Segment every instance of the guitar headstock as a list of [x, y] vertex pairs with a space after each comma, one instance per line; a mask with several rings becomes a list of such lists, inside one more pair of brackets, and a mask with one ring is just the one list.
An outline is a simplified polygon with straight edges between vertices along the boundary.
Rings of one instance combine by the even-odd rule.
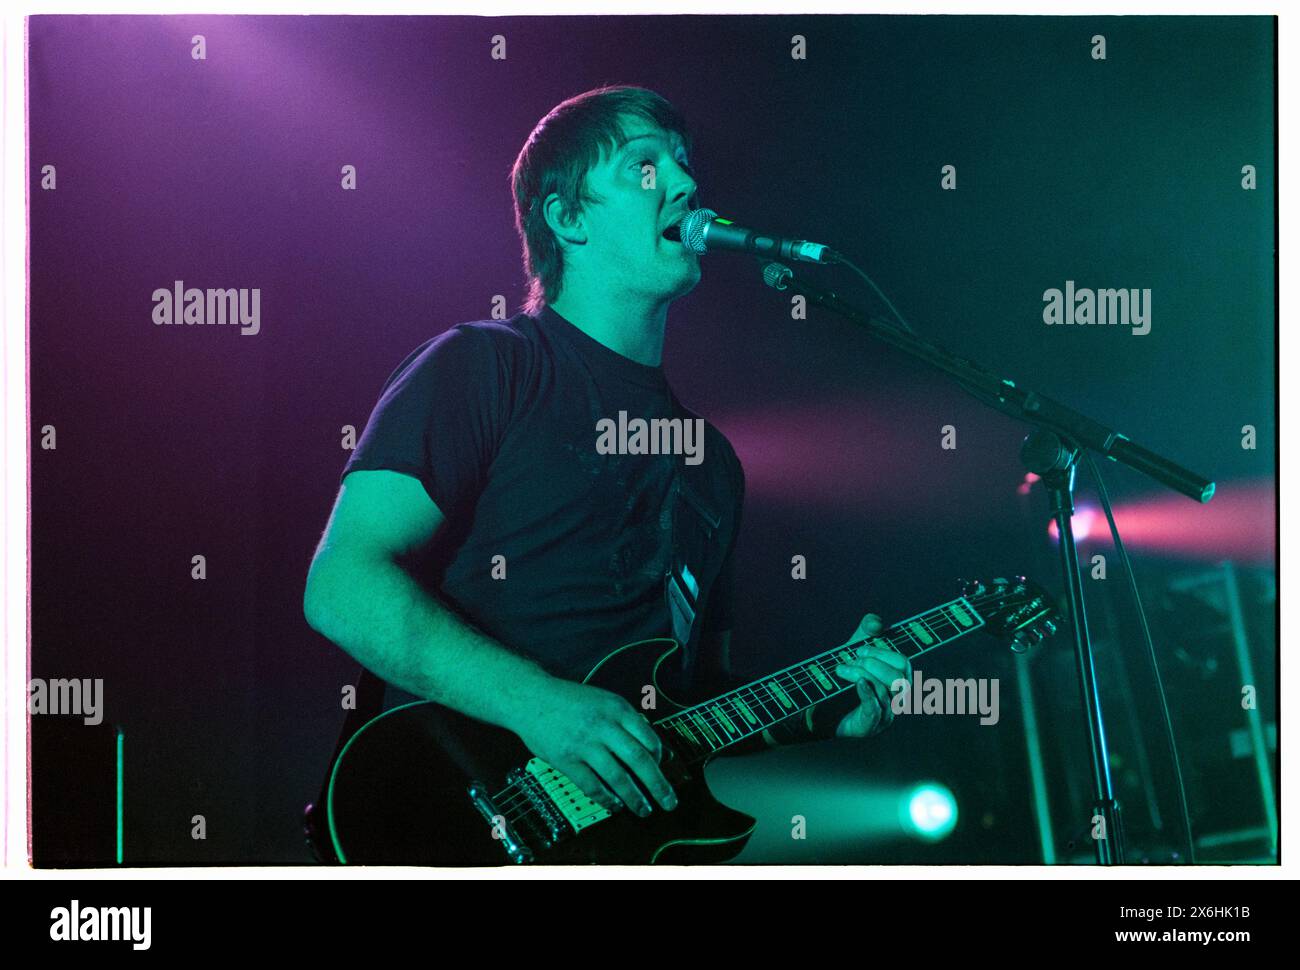
[[961, 592], [984, 620], [988, 632], [1008, 641], [1013, 652], [1022, 653], [1056, 633], [1059, 623], [1059, 615], [1048, 596], [1038, 585], [1020, 575], [1011, 579], [999, 578], [987, 582], [975, 580], [961, 582]]

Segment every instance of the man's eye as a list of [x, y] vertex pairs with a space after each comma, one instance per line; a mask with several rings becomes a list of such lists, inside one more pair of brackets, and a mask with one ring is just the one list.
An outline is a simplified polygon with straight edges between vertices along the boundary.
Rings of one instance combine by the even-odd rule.
[[[694, 177], [695, 173], [693, 168], [687, 159], [676, 159], [679, 166], [689, 175]], [[630, 167], [641, 170], [648, 165], [654, 168], [654, 161], [648, 157], [635, 162]]]

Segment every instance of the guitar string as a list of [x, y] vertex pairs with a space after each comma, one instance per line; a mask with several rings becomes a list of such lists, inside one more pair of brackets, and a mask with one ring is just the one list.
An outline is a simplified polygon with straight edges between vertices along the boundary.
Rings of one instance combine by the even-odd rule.
[[[796, 715], [814, 704], [847, 690], [852, 684], [845, 684], [833, 693], [826, 693], [824, 688], [816, 681], [815, 677], [801, 667], [788, 674], [789, 680], [793, 681], [809, 703], [782, 717], [773, 719], [772, 724]], [[702, 718], [706, 716], [712, 721], [714, 735], [725, 742], [712, 751], [716, 751], [730, 744], [749, 736], [764, 728], [752, 729], [745, 734], [732, 739], [723, 727], [722, 723], [708, 708], [728, 702], [725, 697], [708, 703], [700, 712], [693, 708], [660, 720], [654, 726], [667, 725], [672, 721], [688, 713], [694, 713]], [[751, 694], [751, 698], [767, 717], [772, 717], [769, 708], [769, 704], [776, 707], [779, 713], [780, 708], [775, 700], [764, 701], [749, 684], [730, 693], [738, 694], [746, 690]], [[502, 815], [520, 799], [527, 799], [527, 792], [520, 790], [515, 797], [515, 802], [505, 802], [497, 806]], [[817, 684], [818, 690], [823, 692], [823, 696], [815, 702], [803, 687]], [[514, 783], [494, 796], [494, 804], [513, 787], [520, 788], [519, 783]], [[866, 640], [849, 643], [840, 649], [848, 649]], [[737, 711], [737, 718], [743, 720]], [[815, 660], [809, 663], [819, 662]]]
[[[693, 712], [707, 711], [708, 707], [723, 702], [726, 696], [737, 694], [747, 689], [754, 693], [754, 686], [776, 680], [783, 675], [794, 676], [791, 671], [806, 674], [808, 667], [814, 664], [819, 666], [827, 660], [838, 659], [835, 655], [844, 650], [859, 646], [871, 639], [886, 639], [894, 649], [898, 650], [899, 645], [892, 642], [896, 638], [888, 635], [896, 630], [918, 648], [914, 655], [902, 654], [910, 659], [950, 642], [987, 625], [986, 620], [978, 626], [964, 626], [943, 613], [951, 608], [953, 604], [946, 604], [924, 615], [905, 622], [910, 623], [920, 622], [933, 635], [938, 638], [937, 642], [927, 645], [919, 643], [914, 635], [905, 627], [898, 625], [880, 635], [851, 642], [820, 655], [760, 679], [729, 692], [720, 699], [712, 700], [669, 716], [657, 723], [662, 724], [674, 718], [681, 718]], [[942, 620], [954, 628], [955, 635], [945, 638], [930, 626], [930, 621], [937, 623]], [[800, 688], [815, 679], [808, 673], [809, 680], [795, 681]], [[986, 597], [976, 597], [972, 604], [976, 601], [998, 599], [994, 594]]]
[[[543, 816], [542, 810], [522, 787], [517, 783], [513, 783], [502, 790], [493, 801], [500, 802], [498, 810], [513, 826], [532, 816]], [[710, 742], [708, 755], [756, 733], [765, 728], [760, 727], [751, 729], [744, 735], [739, 735], [734, 738], [727, 737], [722, 730], [715, 731], [715, 736], [726, 740], [714, 749]], [[699, 750], [694, 755], [705, 753], [702, 745], [695, 745]], [[850, 686], [847, 685], [835, 693], [841, 693]], [[551, 798], [553, 793], [543, 791]], [[679, 740], [684, 741], [688, 740], [679, 736]], [[797, 716], [796, 712], [788, 716]], [[616, 808], [612, 812], [616, 812], [620, 809]]]
[[[810, 706], [843, 692], [851, 685], [841, 685], [831, 692], [808, 669], [815, 665], [825, 674], [832, 673], [823, 666], [827, 661], [844, 662], [837, 654], [868, 642], [866, 638], [847, 644], [795, 666], [731, 691], [717, 698], [678, 712], [658, 721], [656, 725], [673, 726], [676, 721], [690, 722], [692, 715], [707, 718], [706, 723], [713, 728], [724, 728], [712, 732], [728, 744], [751, 735], [764, 728], [750, 729], [746, 734], [733, 739], [725, 729], [722, 721], [712, 714], [712, 708], [730, 704], [743, 724], [747, 720], [736, 706], [735, 697], [744, 702], [744, 692], [748, 691], [751, 700], [755, 700], [765, 716], [771, 717], [769, 704], [781, 714], [773, 723], [795, 715]], [[779, 700], [768, 687], [766, 701], [755, 689], [774, 681], [782, 689], [790, 685], [779, 682], [782, 676], [793, 682], [793, 686], [800, 690], [810, 703], [788, 713], [783, 712]], [[945, 639], [933, 629], [929, 630], [938, 640], [934, 643], [924, 646], [911, 656], [904, 655], [910, 660], [976, 629], [964, 628], [949, 620], [957, 634]], [[814, 699], [804, 688], [815, 684], [823, 696]]]
[[[667, 728], [686, 728], [690, 735], [689, 728], [693, 723], [692, 718], [698, 718], [708, 730], [699, 732], [704, 736], [704, 745], [694, 741], [679, 729], [675, 737], [699, 749], [699, 753], [705, 753], [704, 748], [707, 743], [709, 755], [756, 733], [771, 725], [762, 725], [750, 728], [743, 734], [727, 730], [724, 723], [731, 720], [723, 709], [729, 705], [742, 725], [747, 726], [736, 702], [745, 703], [745, 692], [748, 691], [750, 701], [757, 701], [757, 705], [766, 717], [772, 716], [769, 704], [784, 716], [774, 719], [773, 723], [792, 717], [814, 705], [844, 692], [852, 685], [842, 685], [828, 693], [825, 687], [808, 669], [815, 665], [824, 673], [828, 673], [823, 665], [828, 660], [838, 660], [837, 653], [866, 642], [866, 639], [850, 643], [806, 662], [799, 666], [782, 671], [754, 683], [734, 690], [723, 696], [669, 716], [655, 724]], [[962, 626], [941, 612], [949, 608], [950, 603], [930, 613], [941, 614], [934, 622], [942, 620], [952, 626], [955, 635], [944, 638], [925, 621], [926, 628], [939, 639], [935, 643], [920, 645], [904, 627], [903, 632], [919, 649], [907, 659], [912, 659], [986, 626], [988, 621], [981, 617], [982, 621], [978, 627]], [[776, 682], [778, 687], [783, 689], [791, 684], [781, 684], [778, 679], [783, 676], [804, 694], [807, 703], [788, 713], [782, 711], [778, 698], [774, 696], [770, 687], [766, 689], [767, 699], [763, 698], [756, 690], [757, 685], [765, 686], [770, 682]], [[805, 688], [815, 684], [821, 696], [814, 699]], [[709, 737], [710, 733], [720, 743], [715, 747]], [[974, 598], [981, 602], [985, 599], [996, 599], [996, 596]], [[714, 713], [713, 708], [719, 708], [719, 714]], [[697, 729], [701, 726], [694, 724]]]
[[[500, 814], [509, 822], [514, 825], [531, 815], [541, 816], [543, 813], [520, 783], [512, 783], [494, 797], [494, 802]], [[802, 680], [791, 673], [790, 679], [794, 681], [809, 702], [789, 714], [773, 720], [772, 724], [794, 716], [820, 702], [850, 689], [853, 685], [847, 684], [828, 694], [812, 675], [800, 669], [804, 676]], [[716, 747], [710, 746], [710, 754], [753, 735], [771, 725], [764, 725], [750, 729], [745, 733], [730, 737], [720, 720], [709, 711], [706, 706], [703, 712], [694, 712], [700, 717], [708, 716], [712, 722], [711, 731], [722, 742]], [[737, 694], [744, 690], [748, 689], [766, 716], [772, 716], [767, 709], [768, 703], [759, 698], [757, 693], [751, 688], [741, 688], [730, 693]], [[802, 687], [815, 684], [824, 695], [815, 702]], [[656, 722], [656, 726], [665, 725], [687, 712], [682, 712]], [[713, 702], [708, 702], [708, 708], [728, 702], [724, 698]], [[500, 800], [514, 787], [518, 791], [507, 800]], [[522, 803], [522, 808], [517, 813], [513, 810]], [[678, 736], [680, 740], [689, 743], [688, 738]], [[704, 753], [700, 744], [701, 750], [692, 754]], [[552, 794], [543, 790], [543, 794]], [[942, 645], [937, 643], [931, 646]]]
[[[745, 718], [740, 714], [737, 701], [744, 705], [746, 691], [750, 701], [755, 702], [765, 717], [772, 717], [771, 706], [781, 713], [779, 702], [774, 700], [771, 689], [767, 690], [767, 700], [759, 695], [755, 685], [776, 682], [782, 674], [803, 694], [808, 703], [782, 717], [772, 719], [773, 724], [793, 716], [824, 700], [842, 693], [852, 685], [842, 685], [830, 693], [807, 669], [814, 664], [826, 672], [822, 666], [827, 660], [837, 660], [836, 654], [867, 642], [868, 637], [845, 645], [800, 665], [777, 673], [763, 680], [734, 690], [720, 698], [669, 716], [655, 723], [666, 730], [677, 727], [680, 721], [685, 728], [693, 716], [699, 719], [709, 731], [704, 733], [704, 744], [691, 741], [694, 731], [688, 737], [679, 730], [675, 739], [699, 750], [687, 754], [697, 755], [703, 753], [706, 743], [710, 754], [759, 732], [771, 725], [762, 725], [750, 728], [743, 734], [733, 731], [728, 733], [723, 721], [712, 709], [730, 705], [741, 723], [745, 725]], [[920, 623], [929, 633], [938, 638], [938, 642], [922, 646], [905, 626], [895, 628], [915, 645], [921, 647], [914, 656], [918, 656], [978, 628], [965, 627], [955, 622], [944, 611], [951, 611], [951, 604], [947, 604], [908, 623]], [[934, 627], [941, 622], [945, 622], [952, 627], [956, 636], [945, 639]], [[503, 803], [507, 809], [512, 809], [522, 799], [527, 799], [527, 792], [521, 791]], [[805, 688], [815, 684], [821, 696], [815, 699]], [[507, 786], [496, 797], [506, 796], [513, 786]], [[709, 737], [710, 733], [720, 743], [715, 747]], [[894, 648], [892, 637], [886, 636]], [[727, 712], [719, 710], [723, 718]]]
[[[707, 717], [712, 732], [721, 742], [716, 748], [710, 744], [710, 754], [772, 726], [766, 725], [750, 729], [745, 733], [731, 737], [724, 727], [722, 721], [709, 709], [729, 702], [735, 707], [734, 701], [728, 701], [729, 695], [737, 695], [747, 690], [767, 718], [772, 716], [768, 708], [770, 703], [780, 712], [779, 704], [771, 698], [770, 689], [768, 702], [762, 699], [752, 685], [745, 685], [720, 698], [665, 718], [655, 724], [668, 726], [672, 721], [684, 719], [687, 714], [693, 713], [702, 718]], [[780, 672], [756, 683], [765, 684], [784, 674], [805, 696], [807, 703], [788, 714], [773, 720], [772, 725], [804, 711], [820, 702], [842, 693], [852, 687], [852, 683], [843, 685], [829, 693], [806, 668], [814, 663], [819, 665], [827, 660], [839, 658], [823, 655], [807, 662], [801, 666]], [[542, 815], [541, 810], [535, 807], [532, 800], [519, 783], [512, 783], [494, 797], [494, 805], [514, 787], [518, 792], [497, 806], [500, 813], [513, 824], [531, 814]], [[962, 628], [953, 623], [954, 628], [960, 631], [956, 637], [940, 641], [923, 648], [915, 656], [951, 641], [972, 630]], [[866, 638], [843, 645], [832, 653], [856, 647], [867, 642]], [[805, 687], [814, 684], [823, 696], [814, 700]], [[522, 801], [524, 805], [523, 810], [516, 814], [509, 813]], [[927, 623], [927, 629], [937, 637], [937, 632], [929, 628]], [[690, 743], [688, 739], [679, 735], [679, 739]], [[737, 711], [737, 719], [743, 720]]]
[[[905, 622], [910, 623], [919, 623], [930, 633], [939, 638], [938, 642], [928, 645], [921, 645], [906, 627], [898, 626], [874, 638], [866, 638], [851, 642], [801, 664], [795, 665], [761, 680], [734, 690], [720, 698], [682, 711], [656, 722], [656, 726], [683, 719], [688, 715], [693, 713], [702, 718], [710, 713], [709, 708], [728, 703], [728, 696], [739, 695], [746, 690], [757, 700], [765, 715], [770, 716], [767, 707], [768, 702], [761, 699], [754, 688], [758, 684], [765, 684], [769, 681], [774, 681], [784, 673], [793, 682], [810, 702], [785, 716], [792, 717], [821, 701], [841, 693], [854, 685], [848, 684], [840, 687], [832, 693], [825, 693], [825, 689], [807, 669], [810, 665], [815, 664], [820, 668], [822, 663], [826, 660], [836, 659], [835, 654], [847, 649], [853, 648], [865, 643], [870, 639], [878, 639], [883, 638], [890, 642], [891, 647], [897, 648], [889, 635], [895, 628], [915, 645], [921, 647], [914, 656], [920, 655], [985, 626], [982, 622], [979, 627], [962, 627], [943, 612], [951, 609], [952, 604], [945, 604], [929, 613]], [[512, 824], [526, 818], [529, 814], [542, 815], [520, 783], [516, 782], [506, 786], [494, 798], [494, 805], [504, 797], [497, 810]], [[709, 753], [713, 753], [767, 728], [759, 727], [730, 739], [724, 730], [711, 732], [723, 742], [718, 748], [711, 748]], [[931, 620], [935, 622], [945, 621], [955, 629], [956, 635], [945, 640], [930, 624]], [[815, 684], [824, 695], [814, 702], [803, 686]], [[977, 597], [973, 600], [968, 600], [972, 605], [985, 599], [997, 599], [993, 594], [987, 597]], [[713, 716], [713, 725], [721, 729], [723, 723]], [[516, 813], [510, 812], [522, 802], [524, 807], [521, 811]], [[517, 793], [508, 795], [512, 788], [517, 789]], [[782, 717], [772, 722], [774, 724], [786, 718]], [[687, 741], [687, 739], [679, 735], [680, 740]], [[731, 702], [734, 709], [736, 703]], [[800, 680], [800, 674], [804, 679]]]
[[[763, 700], [757, 692], [754, 685], [745, 685], [723, 697], [661, 720], [656, 724], [671, 728], [678, 721], [690, 720], [688, 716], [693, 714], [703, 720], [706, 726], [712, 725], [710, 732], [721, 742], [717, 748], [705, 737], [711, 753], [763, 730], [764, 726], [749, 729], [745, 734], [731, 737], [723, 727], [723, 723], [710, 709], [729, 703], [737, 711], [738, 719], [745, 723], [739, 715], [733, 695], [743, 703], [743, 693], [748, 690], [751, 700], [757, 702], [765, 717], [772, 717], [768, 704], [773, 704], [780, 713], [780, 705], [774, 703], [769, 688], [767, 700]], [[809, 703], [785, 716], [789, 717], [796, 716], [799, 712], [848, 689], [851, 684], [841, 686], [833, 692], [827, 693], [823, 685], [806, 669], [815, 663], [820, 669], [826, 660], [838, 660], [835, 654], [867, 643], [867, 638], [849, 643], [828, 653], [802, 664], [777, 673], [757, 683], [774, 682], [783, 674], [802, 692]], [[951, 608], [949, 603], [908, 623], [919, 623], [926, 631], [938, 638], [938, 642], [921, 647], [916, 656], [974, 630], [956, 623], [943, 612]], [[509, 796], [509, 800], [503, 800], [501, 810], [511, 821], [518, 821], [530, 814], [540, 814], [540, 810], [534, 809], [526, 791], [519, 790], [517, 794]], [[956, 636], [945, 640], [931, 624], [946, 622], [953, 627]], [[915, 645], [921, 646], [907, 627], [900, 627], [898, 631]], [[815, 700], [804, 688], [813, 684], [817, 686], [818, 692], [823, 695]], [[520, 788], [519, 784], [512, 784], [503, 789], [493, 800], [500, 799], [514, 788]], [[517, 814], [510, 811], [523, 800], [525, 809]], [[678, 739], [688, 743], [692, 743], [679, 732]], [[703, 745], [695, 744], [701, 750], [695, 753], [703, 753]], [[785, 717], [773, 719], [773, 725]], [[887, 634], [893, 630], [886, 632], [886, 639], [892, 639]], [[891, 641], [891, 646], [898, 648]]]

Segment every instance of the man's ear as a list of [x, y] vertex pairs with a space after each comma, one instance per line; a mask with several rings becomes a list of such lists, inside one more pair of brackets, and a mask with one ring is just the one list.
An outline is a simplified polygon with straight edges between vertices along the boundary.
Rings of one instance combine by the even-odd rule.
[[543, 202], [543, 215], [548, 225], [555, 234], [561, 245], [581, 245], [586, 243], [586, 231], [581, 210], [566, 215], [564, 204], [558, 193], [551, 193]]

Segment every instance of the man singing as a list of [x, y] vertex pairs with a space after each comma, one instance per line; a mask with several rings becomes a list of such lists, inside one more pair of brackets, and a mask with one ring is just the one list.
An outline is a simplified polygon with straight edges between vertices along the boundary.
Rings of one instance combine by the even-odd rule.
[[[418, 346], [390, 377], [345, 468], [336, 501], [310, 568], [303, 607], [309, 623], [389, 684], [389, 704], [402, 697], [431, 700], [515, 733], [533, 753], [567, 775], [598, 803], [644, 814], [676, 807], [676, 796], [660, 770], [661, 740], [629, 700], [579, 681], [619, 644], [672, 635], [685, 645], [681, 675], [705, 697], [731, 686], [732, 555], [743, 501], [743, 470], [724, 434], [705, 421], [696, 459], [643, 447], [597, 448], [599, 423], [625, 419], [699, 421], [674, 397], [661, 364], [668, 307], [700, 280], [699, 257], [662, 234], [696, 206], [685, 121], [663, 97], [642, 88], [615, 85], [586, 92], [557, 105], [538, 123], [519, 153], [510, 176], [530, 293], [520, 313], [507, 320], [462, 323]], [[889, 685], [912, 675], [905, 657], [871, 646], [837, 673], [857, 687], [728, 750], [742, 751], [825, 737], [864, 737], [890, 723]], [[878, 632], [881, 620], [868, 614], [850, 641]]]

